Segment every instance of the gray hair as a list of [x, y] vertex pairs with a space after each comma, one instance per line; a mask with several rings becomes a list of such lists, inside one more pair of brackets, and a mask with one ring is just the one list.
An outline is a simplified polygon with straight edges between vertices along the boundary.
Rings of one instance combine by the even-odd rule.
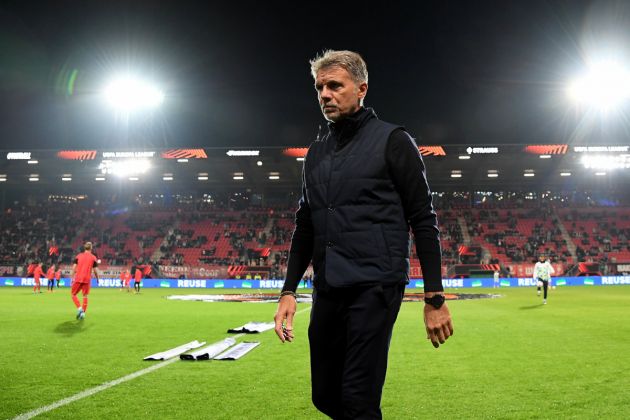
[[319, 70], [334, 66], [338, 66], [344, 69], [348, 72], [355, 83], [359, 84], [368, 82], [368, 73], [366, 64], [362, 57], [358, 53], [346, 50], [337, 51], [333, 50], [326, 50], [308, 62], [311, 64], [311, 73], [314, 79], [315, 79]]

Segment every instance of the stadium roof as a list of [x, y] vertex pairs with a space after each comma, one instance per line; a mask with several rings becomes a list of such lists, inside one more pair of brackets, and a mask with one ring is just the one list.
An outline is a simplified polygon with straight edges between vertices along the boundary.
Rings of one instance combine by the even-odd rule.
[[[106, 150], [0, 150], [0, 190], [14, 190], [43, 189], [48, 192], [128, 188], [143, 191], [167, 189], [171, 191], [230, 190], [244, 188], [260, 191], [277, 189], [298, 190], [301, 184], [302, 159], [307, 148], [252, 147], [248, 148], [226, 148]], [[513, 190], [549, 188], [577, 190], [586, 188], [624, 186], [630, 182], [630, 145], [616, 145], [598, 146], [558, 144], [540, 145], [420, 145], [419, 150], [424, 157], [430, 184], [433, 190]]]
[[[565, 84], [585, 67], [590, 57], [609, 52], [630, 63], [630, 2], [571, 0], [408, 2], [338, 2], [333, 6], [295, 2], [221, 2], [183, 1], [47, 0], [36, 2], [9, 0], [0, 5], [0, 139], [3, 148], [65, 149], [284, 146], [306, 146], [323, 123], [309, 72], [308, 60], [325, 48], [357, 50], [365, 56], [370, 73], [370, 88], [365, 104], [374, 107], [382, 119], [404, 125], [424, 144], [483, 144], [628, 143], [627, 118], [590, 116], [576, 109], [566, 98]], [[103, 104], [98, 94], [112, 76], [124, 70], [153, 80], [165, 93], [163, 105], [150, 113], [122, 119]]]

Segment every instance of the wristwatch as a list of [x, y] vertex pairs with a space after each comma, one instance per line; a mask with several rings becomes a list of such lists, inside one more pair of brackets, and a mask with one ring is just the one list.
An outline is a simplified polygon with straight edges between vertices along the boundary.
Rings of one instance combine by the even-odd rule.
[[429, 304], [432, 306], [436, 309], [440, 309], [443, 304], [444, 304], [445, 300], [445, 298], [443, 294], [435, 294], [435, 295], [429, 298], [425, 297], [423, 301], [427, 304]]

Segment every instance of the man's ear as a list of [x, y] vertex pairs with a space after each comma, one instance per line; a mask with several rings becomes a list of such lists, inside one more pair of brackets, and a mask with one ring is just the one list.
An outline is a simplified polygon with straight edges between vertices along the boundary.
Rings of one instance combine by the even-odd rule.
[[367, 94], [368, 86], [369, 85], [365, 82], [358, 84], [358, 97], [361, 103]]

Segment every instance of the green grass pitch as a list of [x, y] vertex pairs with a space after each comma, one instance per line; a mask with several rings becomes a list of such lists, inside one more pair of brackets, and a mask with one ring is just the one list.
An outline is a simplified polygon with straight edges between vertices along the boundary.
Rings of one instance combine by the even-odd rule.
[[[404, 303], [392, 338], [389, 369], [382, 404], [385, 419], [441, 418], [630, 418], [630, 286], [566, 287], [550, 291], [549, 304], [543, 307], [533, 288], [500, 289], [501, 298], [449, 302], [456, 333], [443, 347], [435, 350], [425, 338], [421, 317], [422, 303]], [[74, 320], [75, 311], [67, 289], [35, 295], [27, 288], [1, 288], [0, 299], [0, 419], [10, 418], [153, 365], [141, 358], [196, 339], [210, 343], [226, 338], [226, 329], [252, 321], [272, 320], [276, 304], [183, 302], [165, 300], [167, 294], [210, 293], [204, 290], [145, 289], [139, 296], [110, 289], [93, 289], [86, 319], [81, 322]], [[261, 345], [239, 361], [177, 362], [39, 416], [43, 418], [296, 419], [323, 418], [310, 403], [309, 360], [306, 332], [309, 311], [296, 315], [296, 342], [282, 345], [271, 331], [243, 338], [261, 341]], [[457, 292], [493, 292], [490, 289], [457, 290]], [[298, 311], [310, 306], [300, 303]]]

